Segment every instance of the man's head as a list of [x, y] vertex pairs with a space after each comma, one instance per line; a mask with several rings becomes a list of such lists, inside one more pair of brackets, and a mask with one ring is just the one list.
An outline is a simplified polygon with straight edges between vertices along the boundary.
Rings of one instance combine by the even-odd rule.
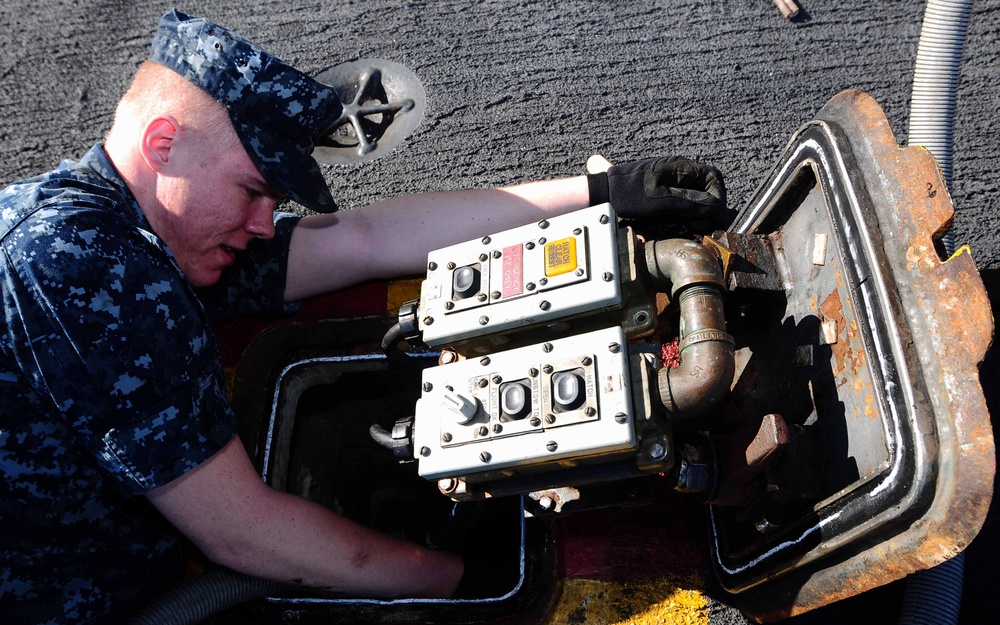
[[342, 112], [342, 106], [333, 88], [318, 82], [283, 62], [255, 44], [212, 22], [171, 10], [161, 19], [151, 47], [150, 60], [176, 72], [226, 107], [235, 130], [251, 159], [268, 182], [288, 197], [316, 211], [330, 212], [337, 209], [318, 165], [311, 155], [315, 140], [331, 128]]
[[[340, 105], [331, 91], [222, 28], [172, 12], [163, 18], [149, 61], [144, 62], [118, 106], [113, 125], [105, 141], [105, 148], [138, 200], [154, 231], [165, 241], [188, 280], [197, 286], [211, 285], [251, 239], [273, 237], [272, 212], [283, 197], [290, 197], [308, 207], [327, 211], [336, 209], [317, 165], [311, 157], [311, 133], [340, 112]], [[206, 46], [217, 53], [216, 42], [223, 50], [210, 60], [199, 55]], [[244, 62], [254, 72], [226, 73]], [[256, 56], [235, 58], [230, 66], [227, 55], [247, 52]], [[299, 92], [292, 78], [297, 76], [304, 87]]]
[[148, 60], [140, 68], [131, 86], [118, 105], [114, 123], [105, 141], [106, 150], [134, 194], [153, 230], [167, 244], [180, 268], [191, 283], [200, 287], [216, 283], [225, 268], [235, 260], [235, 252], [244, 249], [252, 239], [273, 237], [273, 211], [284, 195], [264, 178], [248, 155], [230, 120], [225, 107], [177, 74]]

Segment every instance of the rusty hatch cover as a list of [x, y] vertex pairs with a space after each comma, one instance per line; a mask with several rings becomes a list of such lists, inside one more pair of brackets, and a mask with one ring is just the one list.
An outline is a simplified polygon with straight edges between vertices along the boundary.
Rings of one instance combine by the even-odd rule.
[[921, 147], [899, 147], [881, 109], [867, 93], [851, 89], [835, 96], [814, 119], [795, 132], [775, 168], [724, 237], [753, 237], [768, 243], [781, 279], [776, 285], [732, 284], [727, 305], [745, 310], [752, 321], [737, 348], [737, 375], [727, 408], [734, 419], [770, 412], [780, 412], [802, 442], [769, 468], [769, 502], [748, 521], [746, 508], [710, 507], [714, 568], [722, 585], [748, 614], [761, 621], [775, 620], [823, 606], [944, 562], [965, 548], [980, 530], [990, 502], [995, 464], [991, 426], [977, 370], [992, 337], [993, 323], [986, 293], [967, 247], [943, 261], [934, 244], [950, 224], [954, 207], [933, 157]]

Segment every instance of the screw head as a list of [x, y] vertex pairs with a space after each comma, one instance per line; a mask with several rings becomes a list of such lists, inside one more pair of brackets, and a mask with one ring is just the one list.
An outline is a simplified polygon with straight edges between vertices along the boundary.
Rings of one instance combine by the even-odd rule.
[[424, 457], [426, 457], [430, 455], [431, 451], [429, 447], [423, 446], [419, 449], [419, 454]]
[[422, 390], [425, 392], [429, 392], [432, 390], [433, 386], [430, 382], [424, 382], [422, 385]]
[[665, 458], [667, 454], [667, 447], [662, 442], [654, 441], [647, 448], [646, 454], [653, 460], [661, 460]]
[[490, 453], [485, 451], [481, 452], [479, 456], [480, 460], [484, 463], [488, 463], [490, 462], [492, 457]]
[[424, 325], [429, 325], [433, 324], [434, 320], [432, 317], [428, 316], [424, 318], [423, 317], [422, 323], [423, 321]]
[[555, 423], [556, 419], [556, 418], [554, 414], [549, 414], [545, 415], [544, 420], [547, 424], [551, 424]]
[[545, 353], [549, 353], [554, 349], [552, 344], [547, 342], [542, 345], [542, 348]]
[[441, 437], [443, 442], [448, 443], [452, 441], [453, 437], [451, 433], [445, 432], [443, 432]]
[[488, 324], [490, 319], [486, 316], [481, 316], [479, 319], [479, 324], [484, 326]]
[[485, 302], [488, 298], [487, 294], [483, 292], [481, 292], [477, 294], [477, 300], [481, 302]]
[[548, 221], [543, 219], [538, 222], [538, 227], [542, 229], [544, 229], [548, 228], [549, 224], [549, 222]]
[[551, 307], [551, 303], [547, 301], [541, 301], [539, 305], [540, 309], [544, 311], [548, 311]]
[[627, 415], [624, 413], [620, 412], [616, 414], [614, 418], [617, 423], [622, 424], [626, 423], [627, 419]]
[[432, 261], [433, 262], [429, 262], [428, 267], [428, 271], [433, 271], [437, 269], [437, 263]]
[[487, 254], [483, 253], [481, 253], [478, 257], [478, 258], [481, 262], [485, 262], [489, 258]]
[[490, 296], [494, 299], [501, 299], [502, 295], [503, 294], [499, 291], [493, 291]]
[[450, 310], [454, 309], [455, 304], [454, 302], [449, 300], [444, 303], [444, 305], [445, 309]]
[[558, 444], [554, 441], [549, 441], [546, 445], [546, 449], [550, 452], [555, 452], [558, 448]]
[[491, 239], [489, 236], [485, 236], [481, 241], [484, 245], [488, 245], [491, 241]]
[[599, 219], [600, 224], [607, 224], [610, 220], [609, 216], [605, 214], [602, 214]]
[[616, 353], [620, 352], [621, 345], [615, 342], [611, 342], [608, 347], [610, 352], [612, 353]]
[[541, 425], [541, 420], [537, 417], [532, 417], [529, 421], [530, 425], [534, 427], [537, 427]]
[[581, 363], [585, 366], [589, 366], [593, 363], [593, 359], [588, 356], [584, 356], [586, 357], [582, 358]]
[[446, 267], [448, 270], [452, 270], [456, 268], [456, 263], [452, 262], [448, 262], [446, 265]]
[[480, 365], [484, 366], [488, 366], [491, 362], [491, 360], [488, 356], [484, 356], [479, 361]]
[[547, 365], [543, 365], [542, 369], [544, 373], [549, 374], [553, 372], [554, 368], [550, 365], [546, 364]]
[[604, 272], [602, 275], [602, 279], [606, 282], [608, 282], [612, 281], [614, 277], [612, 273], [610, 272]]

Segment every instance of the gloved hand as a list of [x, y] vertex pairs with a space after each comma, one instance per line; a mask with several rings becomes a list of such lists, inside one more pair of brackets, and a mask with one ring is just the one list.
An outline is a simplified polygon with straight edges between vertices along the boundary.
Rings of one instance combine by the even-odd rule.
[[659, 157], [612, 166], [605, 172], [588, 174], [591, 206], [609, 201], [619, 217], [636, 223], [685, 224], [697, 231], [707, 232], [728, 227], [734, 212], [726, 210], [726, 194], [722, 174], [712, 166], [680, 157]]

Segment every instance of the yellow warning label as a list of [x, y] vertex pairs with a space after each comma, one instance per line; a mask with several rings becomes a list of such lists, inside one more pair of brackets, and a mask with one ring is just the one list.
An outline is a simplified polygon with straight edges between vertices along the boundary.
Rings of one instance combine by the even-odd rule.
[[576, 239], [572, 237], [550, 242], [545, 245], [545, 276], [550, 277], [561, 275], [573, 271], [577, 268]]

